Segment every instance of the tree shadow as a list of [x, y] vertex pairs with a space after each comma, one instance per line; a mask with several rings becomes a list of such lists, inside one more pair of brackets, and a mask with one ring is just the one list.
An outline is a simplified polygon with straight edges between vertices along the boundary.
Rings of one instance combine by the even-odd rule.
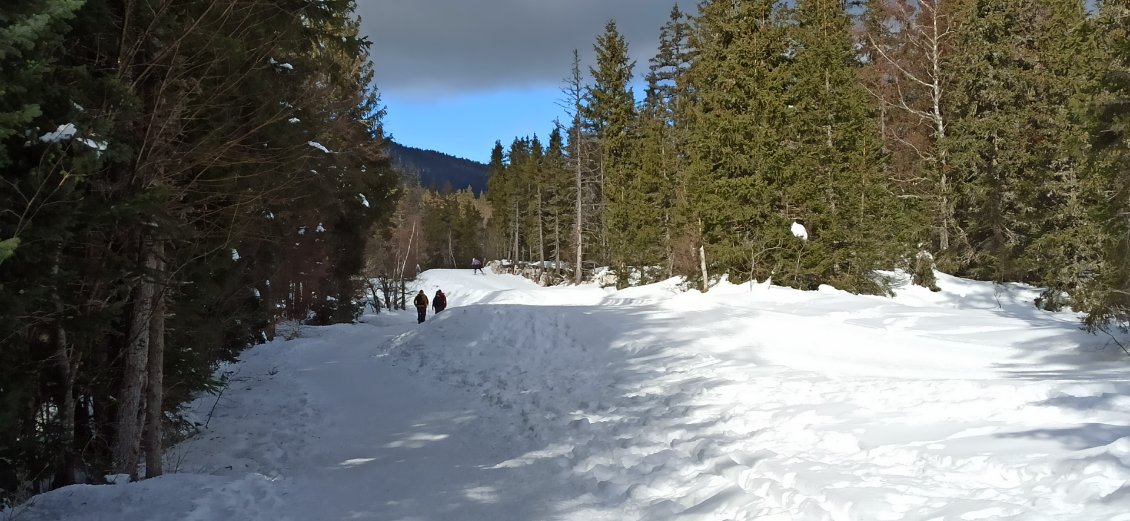
[[[596, 517], [621, 512], [625, 502], [646, 493], [648, 484], [666, 476], [672, 480], [687, 472], [722, 472], [724, 466], [737, 465], [720, 447], [737, 442], [749, 433], [718, 432], [717, 426], [728, 419], [704, 409], [703, 394], [725, 383], [702, 373], [702, 368], [725, 369], [732, 363], [671, 348], [698, 339], [686, 316], [656, 312], [654, 307], [536, 306], [487, 304], [450, 309], [424, 329], [409, 334], [382, 348], [384, 359], [419, 376], [429, 377], [466, 392], [482, 404], [472, 424], [422, 422], [401, 432], [406, 440], [418, 433], [435, 430], [494, 436], [497, 452], [478, 455], [476, 468], [454, 471], [425, 485], [385, 491], [394, 496], [368, 514], [355, 512], [339, 519], [400, 519], [418, 521], [501, 519], [524, 521], [553, 519], [567, 513]], [[671, 516], [710, 499], [648, 501], [643, 518]], [[388, 446], [382, 456], [363, 464], [373, 466], [374, 474], [411, 475], [395, 468], [408, 448]], [[460, 438], [454, 435], [427, 446], [431, 453], [458, 453]], [[472, 352], [448, 359], [433, 352], [437, 339], [455, 339], [443, 349], [466, 349]], [[716, 332], [736, 334], [740, 326], [714, 322], [710, 327]], [[473, 365], [480, 352], [489, 363]], [[571, 364], [571, 371], [550, 366], [559, 363]], [[538, 357], [554, 356], [539, 366]]]

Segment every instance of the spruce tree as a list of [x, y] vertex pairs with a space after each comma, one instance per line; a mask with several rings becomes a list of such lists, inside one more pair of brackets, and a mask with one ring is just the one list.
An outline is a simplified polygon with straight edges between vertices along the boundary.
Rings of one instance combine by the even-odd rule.
[[689, 161], [687, 179], [687, 242], [682, 245], [695, 258], [693, 276], [701, 265], [765, 279], [781, 267], [782, 251], [792, 239], [788, 234], [791, 205], [785, 200], [779, 175], [793, 153], [780, 135], [788, 106], [784, 98], [789, 79], [786, 66], [792, 50], [775, 1], [763, 0], [736, 3], [722, 0], [703, 3], [690, 40], [695, 58], [687, 72], [688, 86], [694, 97], [687, 121], [687, 152]]
[[1086, 307], [1087, 315], [1085, 321], [1089, 329], [1106, 331], [1112, 327], [1126, 332], [1130, 326], [1130, 248], [1130, 9], [1121, 2], [1103, 2], [1100, 12], [1101, 41], [1112, 54], [1109, 68], [1105, 72], [1102, 95], [1093, 126], [1093, 142], [1095, 146], [1092, 167], [1103, 192], [1097, 212], [1102, 234], [1102, 261], [1088, 285], [1094, 295]]
[[781, 170], [782, 192], [787, 198], [792, 216], [806, 224], [809, 235], [805, 250], [799, 253], [801, 272], [792, 276], [818, 283], [830, 283], [844, 290], [873, 293], [884, 289], [874, 281], [873, 270], [892, 267], [905, 252], [903, 230], [908, 228], [883, 175], [883, 156], [875, 127], [872, 98], [861, 87], [850, 18], [839, 0], [802, 0], [797, 2], [792, 28], [797, 44], [794, 56], [788, 65], [791, 82], [785, 95], [788, 103], [784, 139], [796, 154]]
[[644, 204], [632, 190], [631, 168], [628, 160], [635, 116], [635, 102], [631, 87], [633, 63], [629, 57], [627, 43], [614, 22], [609, 20], [594, 46], [597, 64], [589, 69], [594, 83], [587, 89], [589, 103], [585, 110], [588, 123], [599, 144], [600, 191], [603, 203], [601, 243], [606, 257], [614, 266], [622, 284], [634, 244], [633, 231], [644, 225], [635, 218], [633, 209]]
[[490, 253], [499, 258], [511, 258], [506, 248], [508, 231], [511, 227], [512, 214], [506, 210], [510, 205], [511, 197], [505, 162], [505, 150], [500, 141], [496, 141], [492, 150], [487, 169], [489, 175], [485, 197], [492, 209], [488, 230], [492, 238], [491, 243], [497, 245], [496, 250]]
[[1086, 307], [1089, 296], [1085, 288], [1088, 274], [1097, 270], [1101, 257], [1101, 232], [1094, 215], [1101, 199], [1101, 182], [1088, 167], [1089, 143], [1087, 116], [1091, 111], [1102, 73], [1091, 64], [1110, 61], [1104, 58], [1106, 51], [1097, 44], [1094, 21], [1088, 18], [1084, 2], [1041, 0], [1036, 5], [1036, 49], [1039, 54], [1034, 72], [1038, 79], [1030, 87], [1037, 90], [1037, 105], [1032, 107], [1035, 117], [1028, 131], [1043, 168], [1034, 186], [1026, 192], [1026, 204], [1032, 208], [1031, 240], [1018, 263], [1025, 269], [1025, 280], [1047, 288], [1039, 303], [1047, 309], [1057, 309], [1066, 302], [1076, 307]]
[[658, 215], [641, 215], [642, 222], [655, 222], [659, 224], [652, 237], [641, 237], [641, 242], [649, 246], [638, 251], [645, 252], [658, 247], [660, 252], [651, 252], [644, 264], [652, 264], [658, 259], [666, 276], [671, 277], [675, 273], [677, 245], [686, 236], [686, 139], [685, 135], [686, 113], [691, 101], [687, 86], [686, 72], [690, 65], [691, 53], [688, 46], [691, 27], [685, 14], [675, 5], [661, 30], [657, 54], [649, 60], [649, 70], [646, 76], [647, 89], [643, 105], [638, 116], [635, 166], [637, 179], [651, 187], [643, 211], [654, 211]]

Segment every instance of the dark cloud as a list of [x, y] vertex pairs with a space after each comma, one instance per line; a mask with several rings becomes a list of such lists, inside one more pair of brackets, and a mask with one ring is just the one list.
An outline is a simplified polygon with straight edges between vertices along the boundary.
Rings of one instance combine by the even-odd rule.
[[[609, 19], [615, 19], [636, 62], [635, 71], [638, 77], [646, 69], [647, 61], [655, 52], [660, 28], [667, 19], [674, 1], [660, 0], [358, 0], [363, 29], [373, 43], [372, 51], [378, 86], [382, 91], [404, 97], [435, 98], [470, 92], [560, 84], [568, 74], [574, 47], [581, 52], [583, 71], [591, 62], [593, 44]], [[679, 6], [687, 11], [688, 1]]]

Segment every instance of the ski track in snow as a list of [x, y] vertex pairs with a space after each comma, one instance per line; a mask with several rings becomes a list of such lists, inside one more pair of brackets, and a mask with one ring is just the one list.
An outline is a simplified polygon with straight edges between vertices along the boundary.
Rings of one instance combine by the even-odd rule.
[[[364, 324], [303, 329], [303, 338], [260, 346], [245, 353], [206, 431], [169, 451], [168, 460], [181, 472], [129, 485], [68, 487], [39, 497], [17, 519], [154, 520], [286, 519], [489, 520], [1064, 520], [1130, 520], [1130, 381], [1122, 354], [1103, 339], [1080, 332], [1074, 314], [1040, 312], [1029, 303], [1037, 291], [1019, 285], [997, 286], [940, 276], [941, 294], [908, 286], [895, 299], [853, 296], [827, 288], [809, 293], [762, 285], [720, 285], [707, 294], [677, 291], [673, 281], [615, 292], [592, 287], [541, 288], [518, 277], [436, 269], [423, 274], [420, 290], [445, 289], [452, 307], [418, 327], [411, 312], [368, 316]], [[191, 409], [203, 419], [216, 397], [204, 396]]]

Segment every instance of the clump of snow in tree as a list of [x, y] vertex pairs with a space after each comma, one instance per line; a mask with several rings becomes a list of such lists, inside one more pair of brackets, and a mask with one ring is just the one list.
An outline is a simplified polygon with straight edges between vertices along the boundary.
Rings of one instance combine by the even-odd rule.
[[318, 233], [322, 233], [326, 231], [322, 223], [319, 223], [316, 228], [315, 231]]
[[323, 145], [318, 142], [314, 141], [308, 141], [308, 145], [321, 151], [328, 154], [332, 152]]
[[268, 59], [269, 63], [281, 69], [290, 70], [294, 69], [293, 65], [283, 62], [276, 61], [273, 57]]
[[361, 203], [364, 207], [369, 208], [370, 204], [368, 200], [364, 194], [358, 194], [358, 195], [361, 201]]
[[49, 132], [42, 135], [38, 138], [41, 142], [50, 143], [54, 143], [66, 140], [72, 139], [78, 131], [72, 122], [67, 124], [59, 125], [55, 131]]
[[231, 248], [231, 255], [232, 261], [239, 261], [241, 257], [240, 256], [238, 250], [233, 248], [232, 250]]
[[298, 123], [302, 120], [296, 117], [292, 117], [288, 119], [288, 122], [292, 124]]
[[794, 236], [800, 239], [806, 241], [808, 238], [808, 233], [804, 225], [794, 221], [791, 226], [791, 231]]
[[306, 227], [304, 226], [300, 226], [297, 232], [300, 236], [305, 234], [306, 230]]
[[108, 143], [104, 141], [95, 141], [90, 139], [84, 138], [79, 138], [75, 140], [98, 152], [102, 152], [106, 150], [108, 146]]

